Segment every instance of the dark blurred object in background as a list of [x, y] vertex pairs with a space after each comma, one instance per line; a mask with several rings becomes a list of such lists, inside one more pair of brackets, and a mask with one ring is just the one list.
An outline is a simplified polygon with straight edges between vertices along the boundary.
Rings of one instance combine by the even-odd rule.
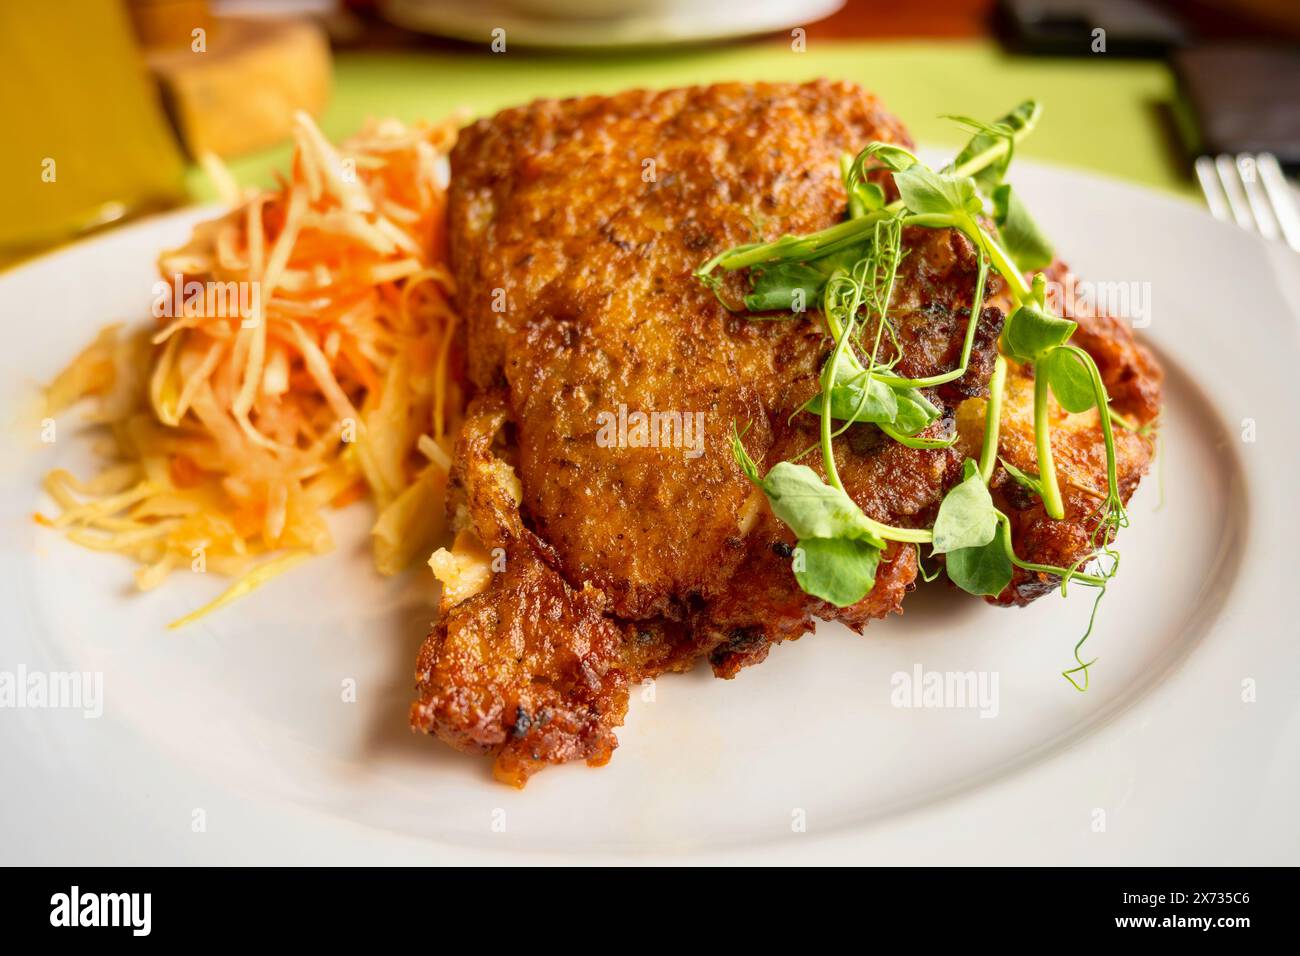
[[1300, 43], [1292, 39], [1300, 33], [1300, 4], [1294, 0], [1193, 0], [1183, 3], [1157, 3], [1146, 0], [1000, 0], [998, 21], [1005, 41], [1013, 51], [1054, 56], [1090, 56], [1099, 54], [1170, 59], [1178, 81], [1178, 98], [1169, 112], [1188, 157], [1272, 153], [1288, 171], [1300, 170]]
[[1119, 56], [1159, 56], [1187, 42], [1188, 34], [1182, 22], [1156, 5], [1142, 0], [1003, 0], [1000, 9], [1005, 42], [1016, 52], [1056, 56], [1073, 56], [1102, 53]]
[[[1012, 5], [1006, 0], [914, 0], [900, 3], [896, 0], [849, 0], [839, 12], [808, 27], [808, 38], [842, 39], [971, 38], [988, 36], [998, 23], [1003, 40], [1009, 40], [1013, 32], [1003, 13]], [[1295, 0], [1142, 0], [1160, 18], [1175, 22], [1179, 31], [1204, 41], [1257, 37], [1300, 39], [1300, 3]], [[1100, 27], [1110, 27], [1107, 0], [1075, 1], [1067, 6], [1089, 11]], [[1040, 19], [1059, 4], [1049, 1], [1021, 4], [1029, 18]], [[1084, 42], [1059, 51], [1064, 55], [1090, 55], [1091, 30], [1077, 34]], [[362, 10], [370, 0], [349, 0]], [[1133, 6], [1131, 0], [1118, 6]]]
[[1175, 53], [1174, 62], [1183, 107], [1190, 112], [1183, 126], [1189, 152], [1196, 154], [1246, 154], [1271, 152], [1289, 172], [1300, 170], [1300, 46], [1265, 46], [1241, 42], [1192, 47]]
[[1200, 40], [1206, 42], [1216, 42], [1228, 39], [1258, 38], [1279, 41], [1287, 40], [1300, 41], [1300, 4], [1295, 0], [1162, 0], [1162, 4], [1194, 27]]
[[[1105, 54], [1159, 58], [1178, 47], [1234, 39], [1300, 40], [1300, 3], [1295, 0], [998, 0], [995, 23], [1004, 42], [1016, 52], [1060, 56], [1084, 56], [1102, 52], [1094, 46], [1094, 30], [1105, 30]], [[969, 0], [972, 6], [980, 0]]]

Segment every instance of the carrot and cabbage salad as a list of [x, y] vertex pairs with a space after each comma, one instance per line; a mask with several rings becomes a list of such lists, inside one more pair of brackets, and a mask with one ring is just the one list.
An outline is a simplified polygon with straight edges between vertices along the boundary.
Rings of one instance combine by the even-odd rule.
[[90, 395], [99, 399], [91, 418], [106, 428], [105, 468], [86, 482], [61, 469], [47, 475], [44, 486], [61, 510], [57, 517], [36, 516], [83, 546], [127, 555], [139, 562], [135, 577], [141, 590], [156, 587], [172, 570], [209, 570], [238, 579], [223, 595], [172, 626], [188, 622], [248, 592], [305, 558], [334, 547], [324, 512], [368, 495], [374, 502], [373, 555], [378, 571], [391, 575], [430, 553], [444, 529], [443, 503], [452, 436], [459, 421], [461, 392], [455, 373], [453, 281], [446, 265], [445, 207], [455, 123], [406, 126], [394, 120], [373, 121], [336, 149], [305, 114], [298, 116], [291, 176], [273, 190], [240, 195], [217, 162], [208, 163], [236, 205], [230, 213], [196, 227], [188, 245], [162, 254], [154, 307], [160, 324], [137, 335], [106, 328], [45, 391], [50, 415]]

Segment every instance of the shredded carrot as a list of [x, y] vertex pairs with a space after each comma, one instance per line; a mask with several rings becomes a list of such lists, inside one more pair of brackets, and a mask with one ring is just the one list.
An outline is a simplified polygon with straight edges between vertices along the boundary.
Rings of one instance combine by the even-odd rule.
[[304, 558], [334, 547], [322, 512], [368, 495], [378, 508], [373, 539], [375, 564], [386, 574], [431, 551], [443, 533], [442, 505], [451, 439], [461, 414], [461, 390], [449, 359], [457, 319], [450, 302], [455, 289], [445, 258], [447, 155], [455, 140], [456, 121], [406, 126], [394, 120], [371, 121], [356, 135], [335, 147], [304, 114], [296, 116], [296, 150], [288, 178], [277, 174], [278, 189], [243, 194], [217, 158], [204, 155], [202, 164], [237, 205], [230, 213], [196, 227], [189, 243], [159, 257], [160, 277], [172, 292], [156, 328], [129, 335], [109, 327], [46, 390], [51, 414], [86, 396], [99, 398], [98, 420], [112, 436], [112, 464], [85, 484], [65, 472], [52, 472], [44, 484], [61, 511], [53, 518], [35, 517], [88, 547], [125, 553], [141, 564], [136, 581], [142, 589], [158, 586], [173, 569], [211, 570], [238, 578], [225, 594], [177, 624], [224, 606]]

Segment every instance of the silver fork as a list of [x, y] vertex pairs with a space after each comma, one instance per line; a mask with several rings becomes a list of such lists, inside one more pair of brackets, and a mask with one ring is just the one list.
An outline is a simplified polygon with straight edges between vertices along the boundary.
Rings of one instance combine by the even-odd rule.
[[1277, 161], [1271, 153], [1255, 154], [1201, 156], [1195, 162], [1196, 174], [1212, 215], [1221, 221], [1234, 222], [1242, 229], [1256, 231], [1267, 240], [1282, 238], [1291, 249], [1300, 252], [1300, 214]]

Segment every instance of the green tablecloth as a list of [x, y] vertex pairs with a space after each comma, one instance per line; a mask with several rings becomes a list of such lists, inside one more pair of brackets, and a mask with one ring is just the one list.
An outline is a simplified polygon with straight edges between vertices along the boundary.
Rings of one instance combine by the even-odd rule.
[[[501, 55], [468, 50], [373, 54], [341, 54], [336, 58], [334, 93], [321, 125], [332, 138], [345, 136], [368, 115], [394, 115], [400, 118], [438, 117], [462, 105], [476, 115], [535, 98], [617, 91], [628, 87], [662, 87], [727, 80], [798, 80], [824, 76], [858, 81], [880, 94], [922, 145], [944, 146], [962, 143], [963, 133], [939, 114], [962, 114], [991, 120], [1024, 98], [1037, 98], [1046, 106], [1042, 124], [1021, 149], [1021, 155], [1090, 169], [1170, 191], [1191, 193], [1161, 111], [1172, 99], [1173, 79], [1163, 63], [1125, 60], [1103, 54], [1075, 59], [1012, 57], [990, 42], [838, 42], [813, 40], [805, 53], [794, 52], [786, 42], [598, 55], [543, 55], [512, 51]], [[288, 147], [239, 159], [230, 165], [240, 182], [269, 183], [271, 169], [287, 164]], [[188, 183], [198, 199], [213, 196], [201, 173], [191, 169]]]

